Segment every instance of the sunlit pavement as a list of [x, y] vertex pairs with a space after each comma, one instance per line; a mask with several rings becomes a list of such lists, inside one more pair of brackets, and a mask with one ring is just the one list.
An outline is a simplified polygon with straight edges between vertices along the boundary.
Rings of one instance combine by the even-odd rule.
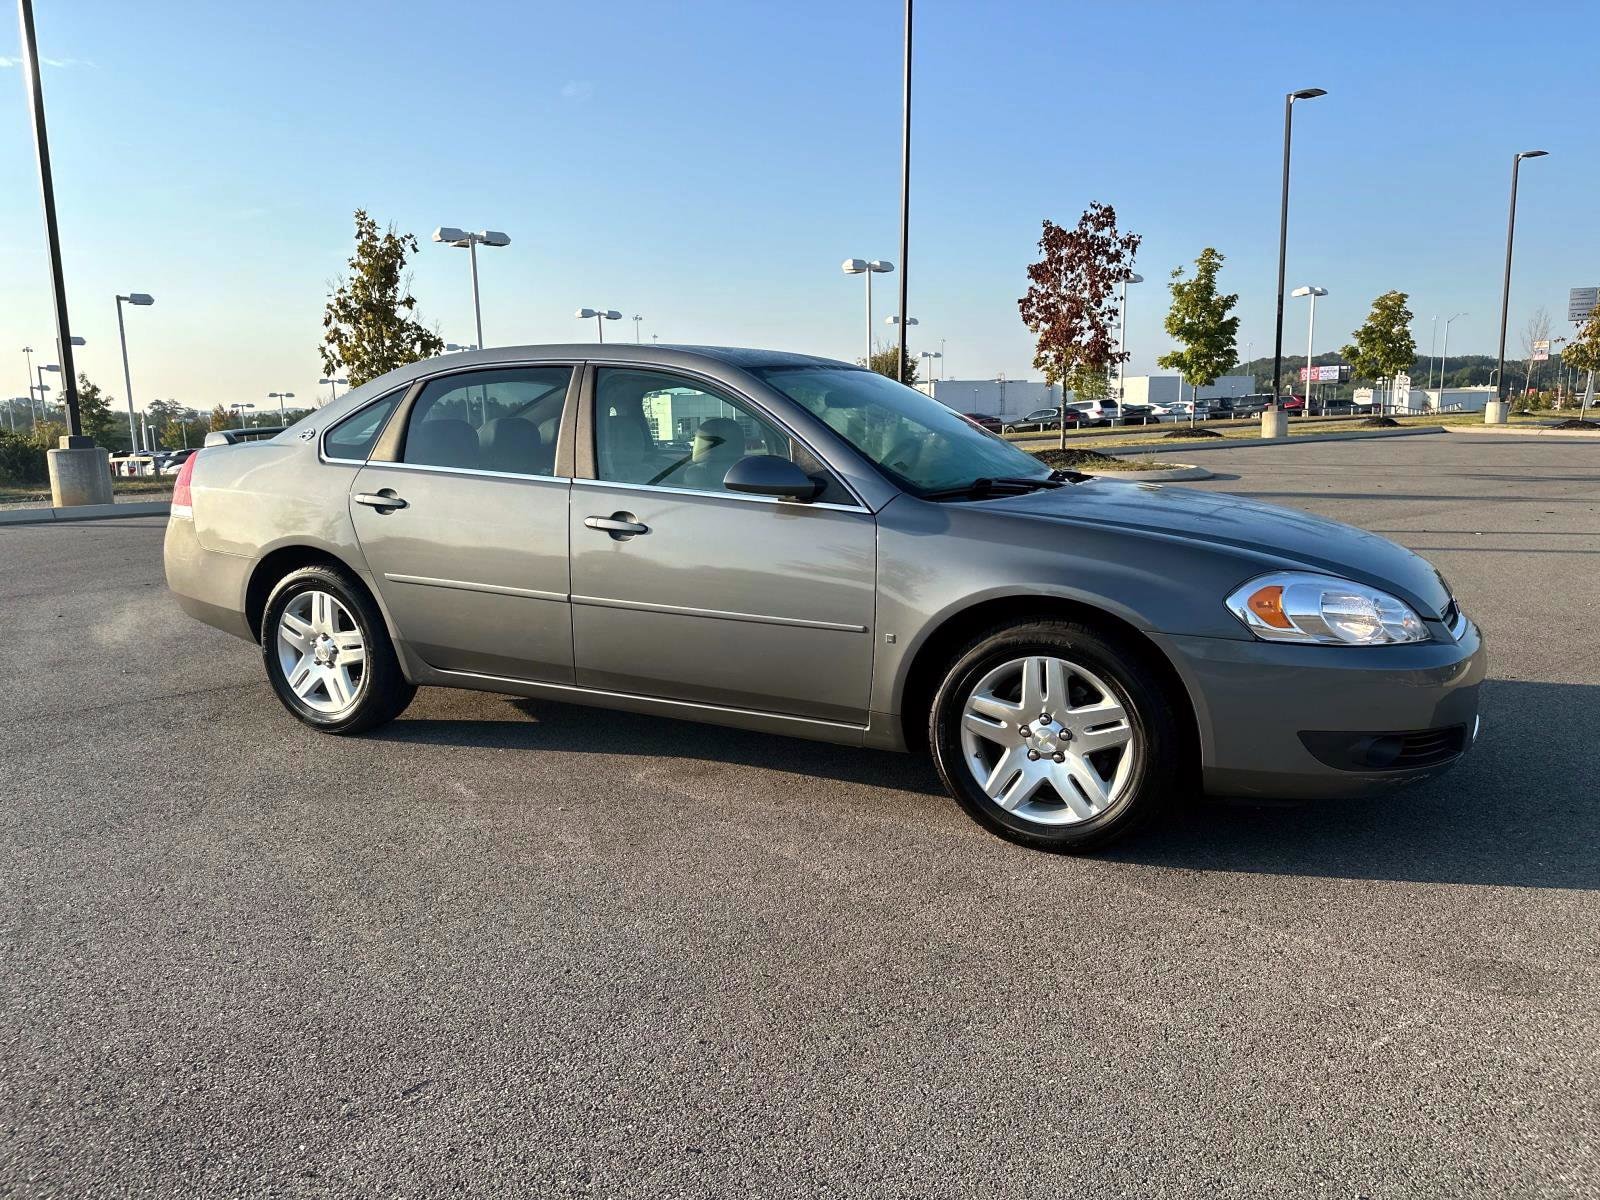
[[177, 614], [161, 587], [160, 519], [0, 528], [0, 1195], [16, 1195], [945, 1195], [1570, 1195], [1600, 1190], [1594, 1097], [1600, 1086], [1600, 800], [1600, 655], [1589, 632], [1600, 576], [1600, 444], [1442, 436], [1203, 452], [1213, 487], [1298, 505], [1384, 533], [1430, 555], [1488, 636], [1492, 657], [1481, 744], [1456, 772], [1391, 799], [1303, 806], [1196, 803], [1159, 832], [1097, 860], [1045, 857], [994, 840], [966, 821], [920, 761], [635, 717], [627, 740], [597, 735], [593, 711], [461, 693], [425, 691], [399, 724], [366, 740], [323, 739], [288, 719], [263, 681], [256, 652]]

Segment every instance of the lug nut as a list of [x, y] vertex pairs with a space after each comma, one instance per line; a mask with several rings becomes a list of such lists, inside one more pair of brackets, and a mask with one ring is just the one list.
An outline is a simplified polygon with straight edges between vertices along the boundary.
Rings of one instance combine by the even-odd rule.
[[1031, 749], [1027, 751], [1027, 758], [1031, 761], [1036, 761], [1041, 757], [1038, 751]]
[[1058, 752], [1053, 756], [1055, 762], [1059, 764], [1065, 762], [1065, 756], [1064, 752]]
[[1031, 736], [1031, 729], [1026, 725], [1024, 725], [1019, 728], [1018, 732], [1021, 736], [1026, 737]]

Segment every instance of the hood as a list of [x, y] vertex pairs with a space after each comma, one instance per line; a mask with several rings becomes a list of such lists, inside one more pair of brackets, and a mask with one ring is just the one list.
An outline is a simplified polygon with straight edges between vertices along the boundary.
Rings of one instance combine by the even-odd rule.
[[1290, 568], [1322, 572], [1383, 588], [1412, 604], [1424, 617], [1440, 618], [1450, 601], [1448, 586], [1429, 561], [1390, 540], [1358, 528], [1300, 511], [1224, 493], [1097, 477], [1081, 484], [987, 501], [985, 509], [1145, 535], [1163, 535], [1265, 555]]

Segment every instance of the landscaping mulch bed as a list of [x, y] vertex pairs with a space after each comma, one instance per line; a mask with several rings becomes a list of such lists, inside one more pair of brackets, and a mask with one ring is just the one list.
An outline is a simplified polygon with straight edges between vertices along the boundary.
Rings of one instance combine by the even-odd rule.
[[1600, 432], [1600, 422], [1585, 419], [1571, 418], [1555, 424], [1552, 428], [1560, 430], [1576, 430]]
[[1216, 430], [1201, 426], [1190, 428], [1175, 428], [1162, 434], [1161, 437], [1168, 439], [1220, 438], [1225, 436]]
[[1364, 428], [1400, 428], [1400, 422], [1391, 417], [1379, 416], [1368, 418], [1358, 422], [1358, 426]]
[[1032, 452], [1045, 464], [1054, 468], [1073, 469], [1144, 471], [1170, 469], [1173, 464], [1124, 459], [1086, 449], [1048, 449]]

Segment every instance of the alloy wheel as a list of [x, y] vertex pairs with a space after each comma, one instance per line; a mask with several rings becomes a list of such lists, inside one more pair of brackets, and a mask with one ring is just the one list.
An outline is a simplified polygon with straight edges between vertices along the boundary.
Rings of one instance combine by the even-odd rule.
[[1106, 813], [1126, 798], [1142, 751], [1142, 739], [1122, 701], [1102, 679], [1076, 663], [1058, 657], [1032, 656], [1009, 661], [990, 670], [971, 688], [963, 707], [961, 741], [966, 766], [980, 789], [1001, 809], [1023, 820], [1042, 825], [1074, 824]]
[[323, 716], [338, 717], [355, 708], [366, 674], [366, 647], [359, 625], [350, 610], [336, 596], [322, 590], [307, 590], [292, 597], [282, 610], [277, 622], [277, 648], [279, 663], [289, 687], [300, 701]]

